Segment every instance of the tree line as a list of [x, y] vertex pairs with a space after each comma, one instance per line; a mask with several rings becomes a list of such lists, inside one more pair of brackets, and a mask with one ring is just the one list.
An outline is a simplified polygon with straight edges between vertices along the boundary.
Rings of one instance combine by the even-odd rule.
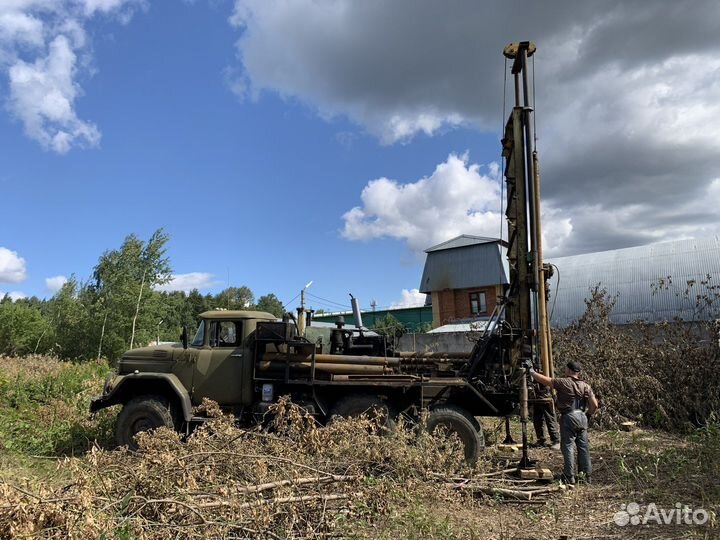
[[119, 248], [103, 252], [89, 279], [82, 281], [73, 276], [50, 299], [28, 298], [12, 301], [8, 295], [0, 300], [0, 355], [50, 354], [69, 359], [117, 358], [128, 348], [146, 345], [155, 341], [177, 341], [182, 327], [187, 326], [190, 332], [195, 328], [199, 314], [210, 309], [253, 309], [268, 312], [280, 317], [285, 309], [279, 299], [272, 292], [257, 299], [248, 286], [230, 287], [216, 294], [202, 294], [198, 290], [166, 292], [158, 289], [170, 281], [172, 269], [165, 248], [170, 237], [160, 228], [146, 242], [132, 234], [127, 236]]

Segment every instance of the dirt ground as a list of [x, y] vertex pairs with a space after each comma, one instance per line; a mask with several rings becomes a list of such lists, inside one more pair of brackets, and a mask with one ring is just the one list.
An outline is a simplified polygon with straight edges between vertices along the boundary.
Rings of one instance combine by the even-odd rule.
[[[438, 522], [447, 521], [452, 538], [485, 538], [494, 540], [593, 539], [629, 538], [662, 540], [694, 538], [720, 538], [716, 518], [720, 502], [717, 496], [718, 479], [703, 475], [702, 465], [685, 454], [694, 451], [684, 438], [655, 431], [637, 430], [631, 433], [591, 431], [591, 452], [594, 470], [591, 484], [578, 486], [553, 495], [542, 501], [513, 501], [497, 497], [467, 498], [433, 510]], [[623, 512], [631, 502], [639, 505], [638, 517], [643, 517], [651, 503], [666, 511], [675, 509], [678, 502], [693, 509], [705, 508], [709, 515], [705, 525], [663, 524], [629, 524], [621, 526], [615, 522], [616, 513]], [[560, 450], [544, 449], [530, 449], [530, 458], [538, 460], [538, 464], [557, 473], [562, 471], [563, 462]], [[519, 453], [495, 450], [489, 450], [499, 468], [518, 462]], [[716, 488], [708, 493], [707, 484], [715, 484]]]

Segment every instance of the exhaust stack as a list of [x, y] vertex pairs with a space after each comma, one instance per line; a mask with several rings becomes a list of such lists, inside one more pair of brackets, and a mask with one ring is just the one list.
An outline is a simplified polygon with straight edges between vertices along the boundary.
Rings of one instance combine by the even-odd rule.
[[360, 310], [357, 299], [350, 294], [352, 309], [355, 321], [355, 326], [361, 331], [363, 326], [362, 319]]

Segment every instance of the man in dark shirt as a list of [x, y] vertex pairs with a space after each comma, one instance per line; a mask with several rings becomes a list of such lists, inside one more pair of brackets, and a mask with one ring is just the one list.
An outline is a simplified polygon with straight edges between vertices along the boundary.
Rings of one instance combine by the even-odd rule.
[[[549, 446], [555, 450], [560, 450], [560, 429], [555, 414], [554, 407], [550, 401], [552, 398], [550, 389], [540, 385], [536, 396], [541, 399], [547, 399], [548, 402], [533, 404], [533, 424], [536, 436], [536, 441], [535, 446], [540, 447]], [[550, 441], [546, 439], [545, 431], [546, 426]]]
[[566, 368], [566, 376], [562, 378], [551, 378], [539, 373], [535, 372], [531, 362], [527, 361], [526, 365], [533, 379], [540, 384], [555, 389], [557, 397], [557, 407], [561, 414], [560, 429], [561, 445], [564, 461], [564, 469], [563, 478], [567, 483], [574, 484], [576, 480], [575, 469], [575, 450], [577, 446], [578, 472], [585, 481], [589, 481], [592, 469], [589, 451], [589, 444], [587, 431], [589, 417], [598, 409], [598, 403], [590, 385], [580, 379], [581, 365], [574, 361], [568, 361]]

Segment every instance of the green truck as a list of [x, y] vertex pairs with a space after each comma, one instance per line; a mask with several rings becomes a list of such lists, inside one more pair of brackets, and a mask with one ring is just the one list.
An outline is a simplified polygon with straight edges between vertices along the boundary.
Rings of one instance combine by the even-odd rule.
[[400, 414], [416, 420], [422, 410], [429, 410], [428, 424], [431, 429], [441, 425], [458, 434], [463, 442], [468, 459], [474, 459], [484, 446], [483, 430], [476, 416], [508, 414], [516, 407], [516, 394], [491, 392], [486, 396], [478, 384], [472, 384], [467, 374], [476, 355], [465, 353], [414, 353], [392, 351], [383, 338], [361, 327], [348, 328], [340, 321], [333, 327], [306, 326], [302, 337], [293, 319], [278, 320], [268, 313], [253, 311], [218, 311], [203, 312], [195, 336], [189, 340], [185, 331], [181, 343], [140, 348], [127, 351], [119, 361], [116, 375], [107, 380], [102, 394], [91, 402], [91, 412], [115, 405], [123, 405], [117, 421], [116, 436], [118, 444], [136, 448], [134, 436], [139, 432], [163, 426], [185, 432], [205, 418], [193, 415], [194, 408], [207, 397], [234, 414], [240, 424], [260, 422], [273, 402], [286, 395], [324, 422], [334, 415], [352, 416], [367, 412], [382, 415], [383, 421], [392, 424]]

